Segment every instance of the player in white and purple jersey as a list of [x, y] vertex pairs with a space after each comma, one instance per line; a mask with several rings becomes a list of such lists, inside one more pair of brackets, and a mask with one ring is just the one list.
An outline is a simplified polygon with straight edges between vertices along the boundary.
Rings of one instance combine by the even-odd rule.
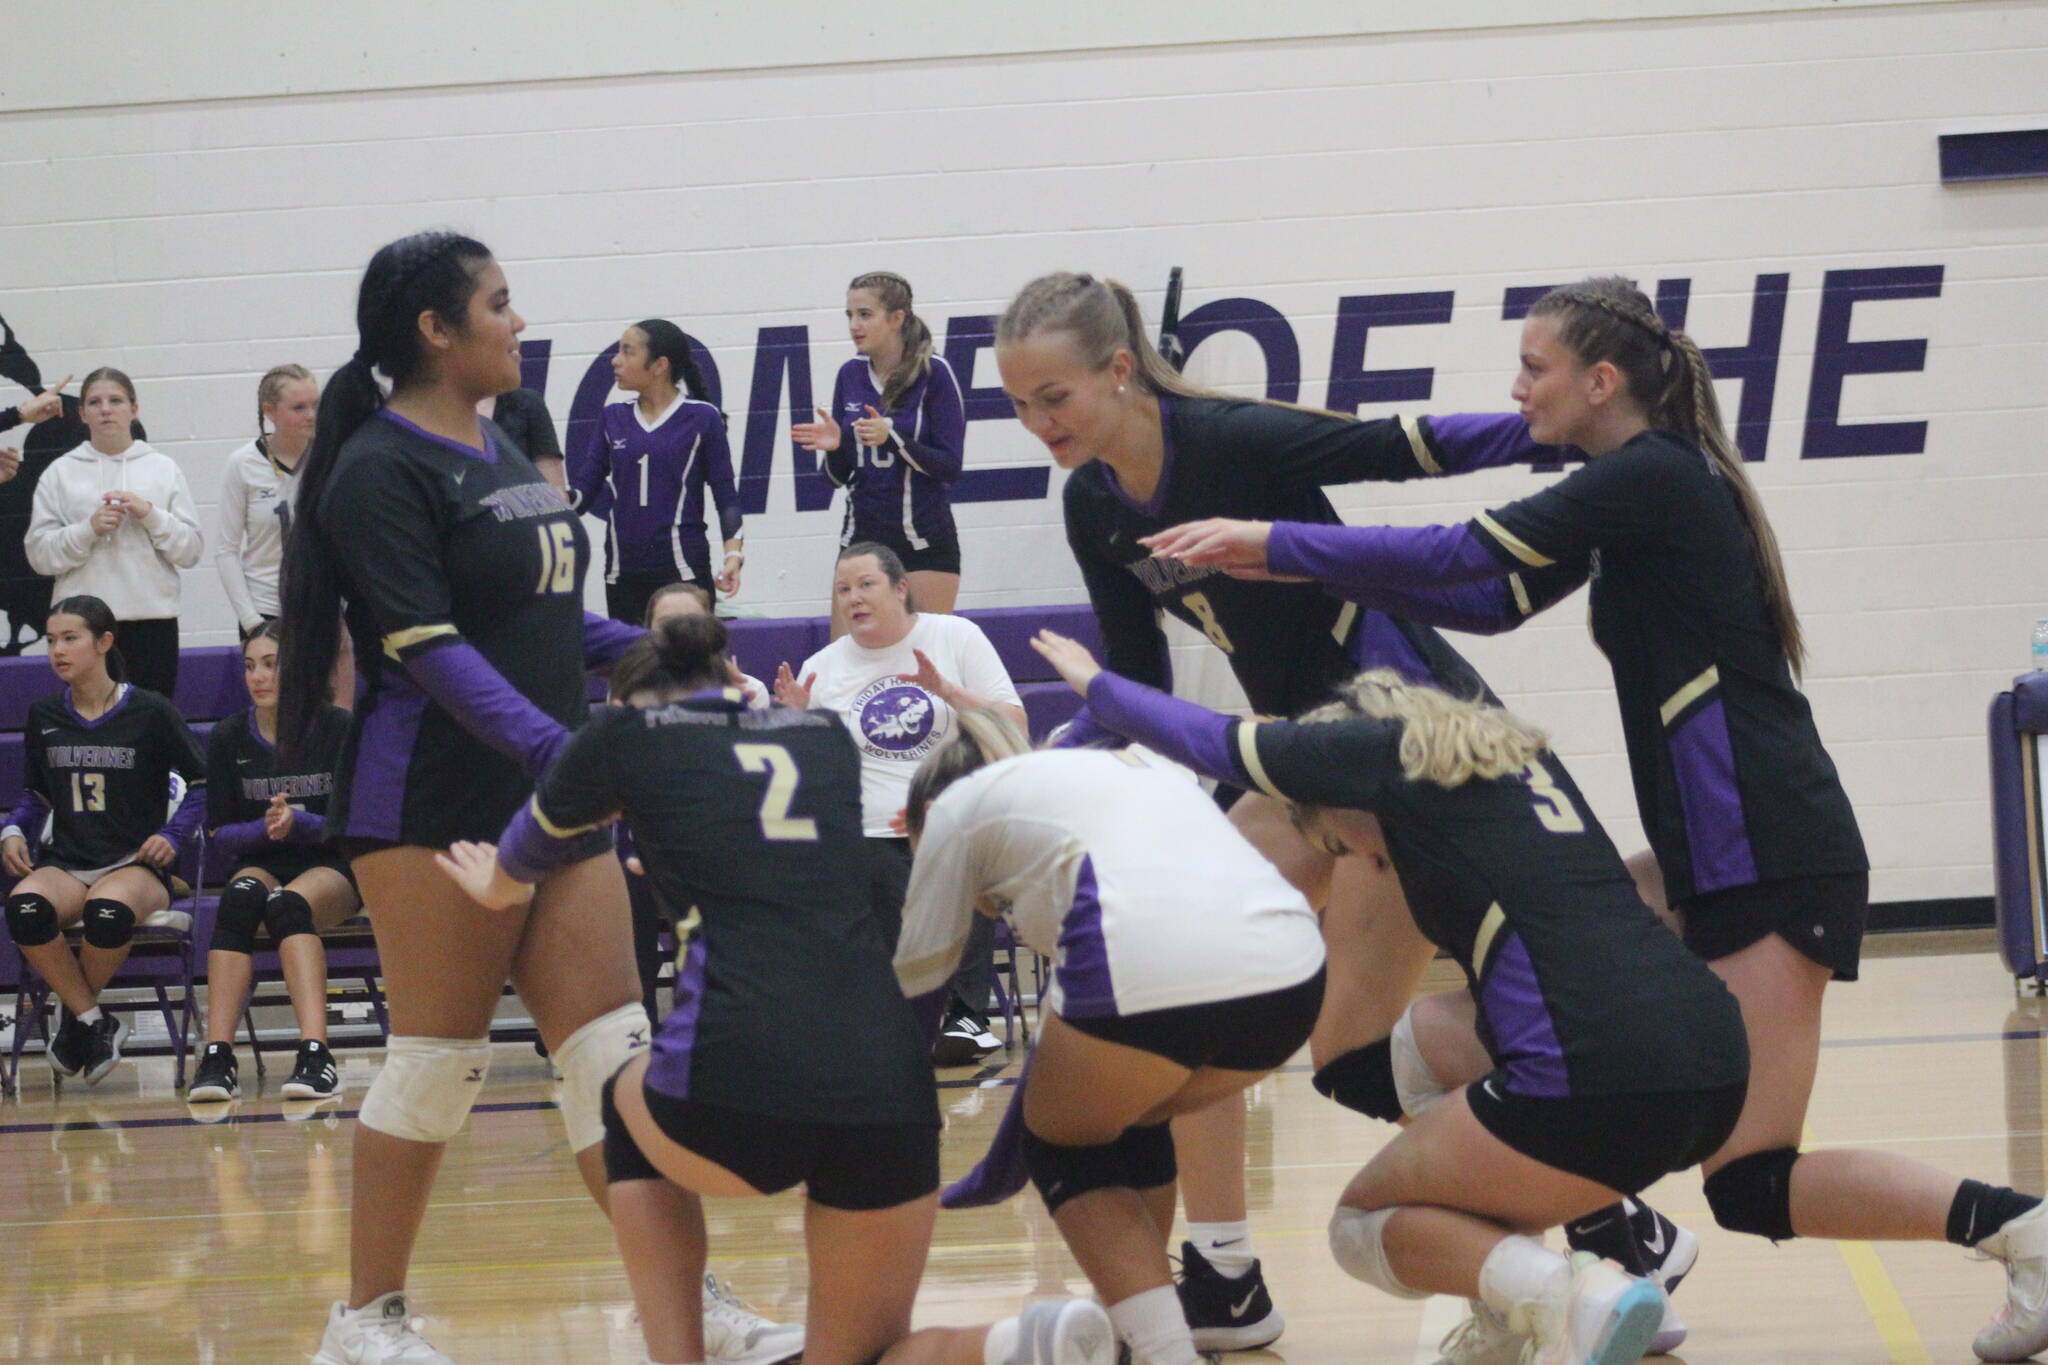
[[[705, 398], [706, 387], [682, 329], [665, 319], [648, 319], [626, 328], [612, 363], [616, 384], [636, 400], [605, 406], [590, 443], [571, 472], [570, 505], [607, 523], [605, 583], [608, 613], [615, 620], [640, 623], [654, 591], [681, 580], [730, 595], [738, 590], [743, 559], [742, 518], [722, 412]], [[705, 526], [707, 492], [719, 522], [723, 556], [715, 568]]]
[[[826, 454], [825, 471], [835, 484], [849, 488], [840, 545], [869, 542], [886, 545], [902, 560], [921, 610], [951, 614], [958, 595], [962, 559], [948, 492], [963, 467], [965, 424], [962, 390], [947, 360], [933, 354], [930, 328], [913, 312], [911, 284], [902, 277], [885, 271], [858, 275], [848, 287], [846, 317], [858, 355], [839, 369], [829, 410], [820, 408], [818, 422], [796, 424], [792, 434], [804, 448]], [[845, 628], [835, 617], [835, 636]]]

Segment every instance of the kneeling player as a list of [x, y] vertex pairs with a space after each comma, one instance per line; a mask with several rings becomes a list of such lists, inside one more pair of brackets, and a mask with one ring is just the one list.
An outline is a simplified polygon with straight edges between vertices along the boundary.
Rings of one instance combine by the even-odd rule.
[[[577, 733], [496, 849], [458, 844], [442, 863], [477, 901], [502, 908], [520, 903], [582, 833], [622, 815], [631, 822], [646, 871], [667, 904], [689, 907], [677, 1002], [647, 1053], [632, 1059], [605, 1088], [605, 1156], [613, 1223], [654, 1363], [702, 1361], [700, 1304], [692, 1291], [708, 1250], [700, 1197], [770, 1194], [804, 1184], [811, 1288], [804, 1358], [817, 1365], [1111, 1365], [1115, 1340], [1100, 1307], [1078, 1300], [1047, 1302], [985, 1328], [909, 1330], [936, 1214], [939, 1119], [927, 1045], [896, 983], [864, 892], [859, 753], [831, 713], [750, 709], [730, 682], [726, 627], [707, 616], [668, 621], [629, 649], [613, 670], [614, 706]], [[826, 1034], [841, 1040], [828, 1056], [810, 1041]]]

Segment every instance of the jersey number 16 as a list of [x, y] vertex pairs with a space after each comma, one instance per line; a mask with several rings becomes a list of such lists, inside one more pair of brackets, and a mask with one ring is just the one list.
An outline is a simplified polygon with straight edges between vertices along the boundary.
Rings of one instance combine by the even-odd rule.
[[536, 594], [560, 594], [575, 591], [576, 551], [573, 526], [567, 522], [556, 521], [539, 525], [536, 529], [539, 535], [541, 554], [541, 569]]

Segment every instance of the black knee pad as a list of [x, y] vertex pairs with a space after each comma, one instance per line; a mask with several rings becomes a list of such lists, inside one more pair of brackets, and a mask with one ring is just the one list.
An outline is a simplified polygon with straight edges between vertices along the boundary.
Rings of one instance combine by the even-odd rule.
[[1794, 1238], [1790, 1208], [1790, 1175], [1800, 1153], [1788, 1147], [1754, 1153], [1731, 1162], [1704, 1180], [1704, 1193], [1717, 1223], [1726, 1229], [1762, 1236], [1775, 1242]]
[[263, 906], [262, 915], [274, 944], [281, 944], [286, 938], [296, 935], [316, 933], [310, 904], [303, 895], [288, 889], [281, 889], [268, 894]]
[[642, 1180], [661, 1180], [665, 1178], [644, 1155], [626, 1127], [615, 1103], [615, 1088], [619, 1077], [615, 1075], [605, 1081], [601, 1090], [600, 1114], [604, 1129], [602, 1155], [608, 1184]]
[[111, 950], [126, 947], [133, 939], [136, 922], [135, 912], [127, 905], [111, 899], [97, 898], [86, 901], [83, 919], [83, 938], [86, 943], [97, 948]]
[[1344, 1054], [1314, 1073], [1311, 1083], [1318, 1092], [1345, 1107], [1383, 1121], [1397, 1122], [1404, 1113], [1394, 1078], [1390, 1039], [1384, 1039]]
[[1025, 1127], [1022, 1146], [1027, 1170], [1049, 1211], [1055, 1213], [1066, 1202], [1082, 1194], [1104, 1188], [1151, 1189], [1176, 1179], [1177, 1167], [1169, 1125], [1162, 1123], [1130, 1128], [1109, 1144], [1081, 1147], [1059, 1146], [1042, 1140]]
[[5, 907], [5, 920], [10, 936], [18, 947], [35, 947], [54, 941], [60, 933], [55, 907], [48, 899], [37, 893], [18, 892], [8, 897]]
[[210, 949], [253, 955], [255, 948], [255, 932], [264, 915], [265, 901], [269, 894], [268, 885], [252, 877], [239, 877], [230, 881], [219, 898]]

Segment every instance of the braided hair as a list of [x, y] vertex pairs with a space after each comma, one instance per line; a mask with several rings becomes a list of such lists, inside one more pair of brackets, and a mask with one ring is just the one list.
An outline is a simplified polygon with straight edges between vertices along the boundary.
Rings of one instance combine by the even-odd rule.
[[342, 599], [340, 573], [321, 532], [321, 502], [343, 444], [386, 403], [385, 393], [373, 372], [381, 370], [398, 389], [421, 380], [425, 357], [417, 321], [422, 313], [434, 312], [455, 332], [463, 332], [479, 269], [491, 259], [483, 243], [451, 231], [427, 231], [388, 243], [370, 259], [359, 289], [356, 311], [358, 350], [331, 378], [322, 396], [312, 444], [300, 463], [301, 477], [294, 510], [294, 533], [287, 538], [281, 590], [279, 743], [289, 762], [297, 745], [306, 741], [329, 696], [329, 680], [338, 650]]
[[1792, 605], [1778, 542], [1740, 453], [1725, 429], [1710, 367], [1694, 340], [1683, 331], [1671, 329], [1630, 279], [1608, 275], [1551, 290], [1536, 302], [1528, 316], [1556, 318], [1559, 338], [1583, 366], [1606, 362], [1614, 365], [1652, 426], [1669, 430], [1700, 449], [1736, 495], [1756, 559], [1766, 607], [1794, 675], [1804, 672], [1804, 636]]

